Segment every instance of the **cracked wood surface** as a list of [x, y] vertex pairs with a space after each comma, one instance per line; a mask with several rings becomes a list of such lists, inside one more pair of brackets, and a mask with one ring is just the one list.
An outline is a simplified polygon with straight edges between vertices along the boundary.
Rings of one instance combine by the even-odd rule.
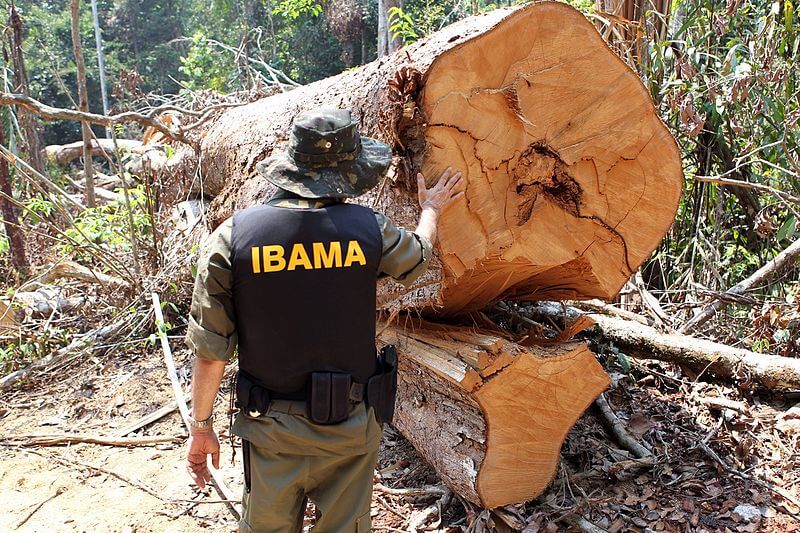
[[300, 111], [321, 106], [352, 107], [362, 133], [390, 143], [397, 157], [387, 176], [376, 189], [356, 201], [386, 213], [396, 224], [414, 228], [419, 213], [413, 176], [419, 168], [431, 179], [449, 165], [465, 172], [466, 196], [441, 214], [438, 251], [427, 273], [408, 291], [390, 282], [379, 288], [379, 308], [416, 309], [446, 315], [479, 309], [499, 299], [611, 298], [655, 248], [673, 221], [683, 181], [677, 145], [657, 116], [649, 96], [636, 75], [608, 47], [585, 17], [565, 3], [541, 2], [464, 19], [394, 54], [359, 68], [222, 113], [205, 134], [200, 157], [204, 193], [216, 195], [208, 216], [216, 225], [236, 210], [264, 200], [275, 188], [255, 172], [255, 163], [284, 148], [292, 118]]
[[677, 145], [657, 115], [649, 96], [635, 73], [607, 48], [599, 35], [583, 16], [562, 4], [544, 2], [509, 15], [500, 26], [438, 57], [428, 70], [420, 104], [430, 123], [425, 133], [428, 149], [422, 172], [432, 174], [448, 164], [467, 171], [467, 197], [441, 220], [440, 240], [441, 259], [447, 275], [441, 291], [450, 311], [480, 308], [501, 296], [521, 299], [612, 298], [635, 270], [653, 251], [673, 221], [682, 186], [682, 172]]
[[549, 347], [523, 347], [489, 332], [478, 332], [471, 328], [438, 324], [409, 319], [402, 324], [386, 327], [379, 336], [382, 342], [396, 344], [400, 357], [400, 371], [394, 424], [426, 459], [454, 492], [479, 505], [489, 508], [530, 500], [543, 492], [554, 476], [565, 436], [582, 413], [609, 384], [609, 379], [584, 342], [571, 342]]

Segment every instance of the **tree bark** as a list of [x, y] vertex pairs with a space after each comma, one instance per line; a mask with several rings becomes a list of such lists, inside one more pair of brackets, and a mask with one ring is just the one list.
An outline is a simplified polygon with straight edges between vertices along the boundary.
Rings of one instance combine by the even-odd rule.
[[[62, 145], [47, 145], [43, 151], [47, 158], [53, 159], [60, 165], [65, 165], [82, 156], [84, 148], [84, 143], [82, 140], [71, 143]], [[113, 139], [92, 139], [90, 142], [90, 150], [91, 156], [101, 156], [113, 160], [115, 155], [115, 151]], [[142, 142], [137, 140], [119, 139], [118, 142], [120, 148], [124, 151], [130, 151], [142, 146]]]
[[[611, 299], [656, 247], [674, 219], [682, 185], [682, 170], [676, 143], [658, 117], [647, 92], [636, 75], [607, 46], [586, 18], [568, 5], [546, 1], [511, 9], [500, 9], [455, 23], [391, 56], [324, 80], [223, 113], [207, 130], [201, 144], [203, 192], [216, 196], [208, 215], [215, 225], [233, 212], [263, 200], [275, 189], [255, 171], [255, 164], [283, 147], [293, 118], [300, 111], [321, 106], [353, 108], [363, 134], [389, 142], [396, 155], [396, 163], [375, 190], [357, 200], [386, 213], [396, 224], [414, 227], [419, 213], [413, 176], [418, 168], [431, 180], [449, 165], [465, 173], [466, 196], [442, 213], [437, 257], [410, 293], [394, 283], [381, 287], [380, 305], [385, 308], [415, 308], [442, 314], [455, 314], [481, 308], [499, 299]], [[182, 174], [193, 177], [192, 168]]]
[[[109, 104], [105, 76], [104, 56], [102, 42], [102, 32], [99, 23], [97, 0], [91, 0], [92, 12], [98, 62], [99, 80], [100, 84], [103, 109], [103, 115], [109, 115]], [[106, 126], [106, 138], [111, 138], [110, 130]]]
[[766, 353], [758, 353], [680, 334], [662, 334], [652, 327], [626, 320], [597, 313], [582, 314], [578, 309], [567, 307], [565, 311], [561, 304], [549, 302], [541, 302], [525, 311], [531, 318], [562, 321], [566, 318], [571, 320], [584, 314], [594, 320], [602, 336], [624, 353], [634, 358], [662, 360], [676, 363], [718, 376], [744, 381], [753, 380], [767, 387], [800, 389], [800, 360]]
[[[0, 193], [0, 209], [2, 213], [5, 231], [8, 238], [11, 260], [12, 264], [19, 273], [24, 275], [29, 272], [29, 263], [26, 255], [24, 239], [22, 232], [19, 226], [17, 210], [11, 199], [13, 199], [13, 189], [11, 185], [10, 175], [8, 163], [5, 157], [0, 157]], [[0, 145], [5, 145], [5, 128], [0, 124]]]
[[393, 423], [436, 470], [445, 483], [457, 494], [482, 507], [489, 508], [531, 500], [543, 492], [554, 476], [559, 460], [562, 443], [571, 427], [589, 405], [609, 384], [609, 379], [584, 343], [574, 342], [552, 347], [522, 347], [493, 333], [481, 333], [472, 328], [439, 325], [406, 319], [401, 326], [389, 326], [378, 336], [382, 342], [395, 344], [400, 354], [397, 406]]
[[[11, 56], [16, 86], [15, 90], [29, 98], [30, 90], [23, 53], [23, 21], [13, 2], [9, 6], [9, 26], [11, 30], [9, 34]], [[31, 112], [25, 109], [19, 109], [19, 120], [21, 128], [25, 136], [26, 143], [25, 150], [28, 160], [33, 168], [40, 173], [45, 173], [45, 161], [41, 154], [42, 142], [37, 119]]]
[[[77, 81], [79, 100], [78, 106], [80, 111], [89, 112], [86, 78], [86, 71], [81, 42], [80, 27], [80, 0], [71, 0], [70, 4], [71, 12], [71, 33], [73, 44], [73, 49], [77, 70]], [[83, 145], [84, 172], [86, 187], [86, 199], [88, 208], [96, 206], [93, 179], [92, 154], [92, 133], [89, 124], [85, 122], [81, 122]]]
[[378, 0], [378, 35], [377, 54], [378, 58], [393, 53], [403, 46], [402, 39], [392, 37], [389, 21], [389, 10], [393, 7], [403, 7], [403, 0]]

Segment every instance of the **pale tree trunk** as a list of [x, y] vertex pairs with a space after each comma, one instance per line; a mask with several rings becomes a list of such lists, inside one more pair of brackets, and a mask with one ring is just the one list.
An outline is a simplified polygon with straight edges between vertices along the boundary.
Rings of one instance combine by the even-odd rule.
[[[103, 114], [108, 116], [109, 110], [109, 104], [105, 76], [101, 29], [99, 23], [97, 4], [97, 0], [92, 0], [92, 6], [93, 20], [96, 44], [98, 62], [99, 76], [103, 108]], [[105, 127], [106, 138], [110, 138], [111, 136], [109, 128]]]
[[[12, 1], [9, 7], [9, 26], [11, 30], [9, 36], [12, 62], [16, 87], [15, 91], [30, 97], [30, 91], [24, 59], [22, 46], [23, 36], [23, 21]], [[45, 173], [45, 161], [41, 153], [42, 143], [38, 127], [38, 121], [34, 114], [24, 109], [19, 109], [18, 113], [20, 125], [23, 131], [26, 143], [25, 151], [29, 162], [36, 172]]]
[[[12, 263], [18, 272], [22, 274], [27, 274], [29, 270], [29, 264], [26, 255], [22, 232], [18, 225], [18, 220], [17, 211], [12, 201], [13, 195], [8, 164], [7, 160], [3, 157], [0, 157], [0, 198], [0, 210], [2, 213], [6, 234], [8, 238], [11, 258]], [[4, 128], [0, 124], [0, 145], [5, 145], [5, 133]]]
[[[88, 112], [89, 108], [86, 81], [86, 70], [81, 43], [80, 28], [80, 0], [71, 0], [71, 30], [74, 56], [76, 61], [79, 102], [78, 106], [80, 111]], [[84, 147], [83, 154], [85, 170], [84, 174], [86, 186], [86, 199], [88, 207], [94, 207], [96, 204], [95, 199], [92, 160], [92, 133], [88, 123], [82, 121], [81, 126]]]
[[402, 46], [402, 40], [399, 38], [393, 38], [389, 29], [389, 11], [391, 7], [403, 7], [403, 0], [378, 0], [378, 45], [377, 56], [381, 57], [394, 52]]

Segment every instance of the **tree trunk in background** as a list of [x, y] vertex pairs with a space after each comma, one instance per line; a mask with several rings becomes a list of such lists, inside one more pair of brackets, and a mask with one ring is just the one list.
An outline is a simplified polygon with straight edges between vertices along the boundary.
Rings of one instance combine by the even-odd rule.
[[402, 40], [399, 38], [393, 38], [389, 29], [389, 10], [393, 7], [403, 7], [403, 0], [378, 0], [378, 34], [377, 57], [381, 57], [392, 53], [402, 47]]
[[[11, 30], [9, 34], [10, 46], [15, 82], [15, 91], [30, 97], [30, 91], [23, 53], [23, 31], [24, 27], [23, 20], [12, 2], [9, 6], [9, 26]], [[40, 173], [45, 173], [45, 161], [41, 153], [42, 145], [38, 120], [34, 114], [20, 107], [18, 111], [19, 122], [26, 141], [25, 151], [27, 159], [33, 168]]]
[[[8, 163], [4, 157], [0, 157], [0, 193], [0, 210], [2, 213], [6, 234], [8, 238], [11, 258], [12, 263], [18, 272], [22, 274], [27, 274], [29, 270], [29, 264], [26, 255], [22, 232], [18, 225], [18, 219], [17, 210], [10, 199], [13, 198], [13, 189], [11, 185]], [[6, 145], [4, 127], [0, 126], [0, 145]]]
[[[99, 22], [97, 4], [97, 0], [91, 0], [92, 12], [98, 62], [99, 78], [101, 90], [101, 95], [104, 115], [108, 115], [109, 111], [109, 104], [105, 76], [103, 48], [102, 45], [102, 34]], [[109, 128], [105, 127], [106, 139], [111, 137]]]
[[[86, 81], [86, 71], [81, 42], [80, 29], [80, 0], [71, 0], [71, 30], [73, 45], [73, 52], [75, 57], [77, 70], [77, 81], [79, 100], [78, 106], [80, 111], [88, 112], [89, 108]], [[83, 153], [84, 165], [84, 172], [86, 187], [86, 199], [88, 208], [96, 206], [94, 189], [92, 159], [92, 133], [90, 127], [86, 122], [81, 122], [82, 137], [84, 145]]]
[[[499, 299], [612, 298], [655, 249], [673, 221], [683, 183], [678, 146], [660, 120], [640, 79], [607, 46], [586, 18], [568, 5], [546, 1], [514, 9], [500, 9], [453, 24], [389, 57], [321, 81], [224, 112], [208, 129], [201, 144], [204, 193], [217, 196], [208, 215], [217, 224], [233, 212], [263, 200], [275, 189], [254, 170], [255, 164], [283, 146], [293, 118], [300, 111], [326, 105], [354, 109], [362, 133], [388, 142], [398, 157], [379, 187], [357, 200], [384, 212], [397, 224], [414, 228], [419, 214], [413, 175], [418, 168], [431, 180], [451, 165], [465, 173], [466, 195], [440, 215], [438, 254], [423, 277], [410, 292], [393, 283], [381, 284], [380, 303], [385, 308], [418, 308], [430, 313], [455, 314], [482, 308]], [[194, 168], [181, 170], [189, 184]]]

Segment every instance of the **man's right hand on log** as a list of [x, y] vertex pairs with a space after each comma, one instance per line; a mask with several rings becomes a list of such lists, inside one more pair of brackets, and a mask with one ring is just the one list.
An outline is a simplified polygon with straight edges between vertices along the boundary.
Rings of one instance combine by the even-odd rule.
[[425, 238], [432, 244], [436, 243], [438, 219], [441, 210], [451, 202], [464, 195], [463, 184], [463, 179], [460, 171], [453, 173], [452, 167], [448, 167], [430, 188], [426, 187], [424, 174], [420, 173], [417, 174], [419, 203], [422, 209], [420, 220], [415, 233]]

